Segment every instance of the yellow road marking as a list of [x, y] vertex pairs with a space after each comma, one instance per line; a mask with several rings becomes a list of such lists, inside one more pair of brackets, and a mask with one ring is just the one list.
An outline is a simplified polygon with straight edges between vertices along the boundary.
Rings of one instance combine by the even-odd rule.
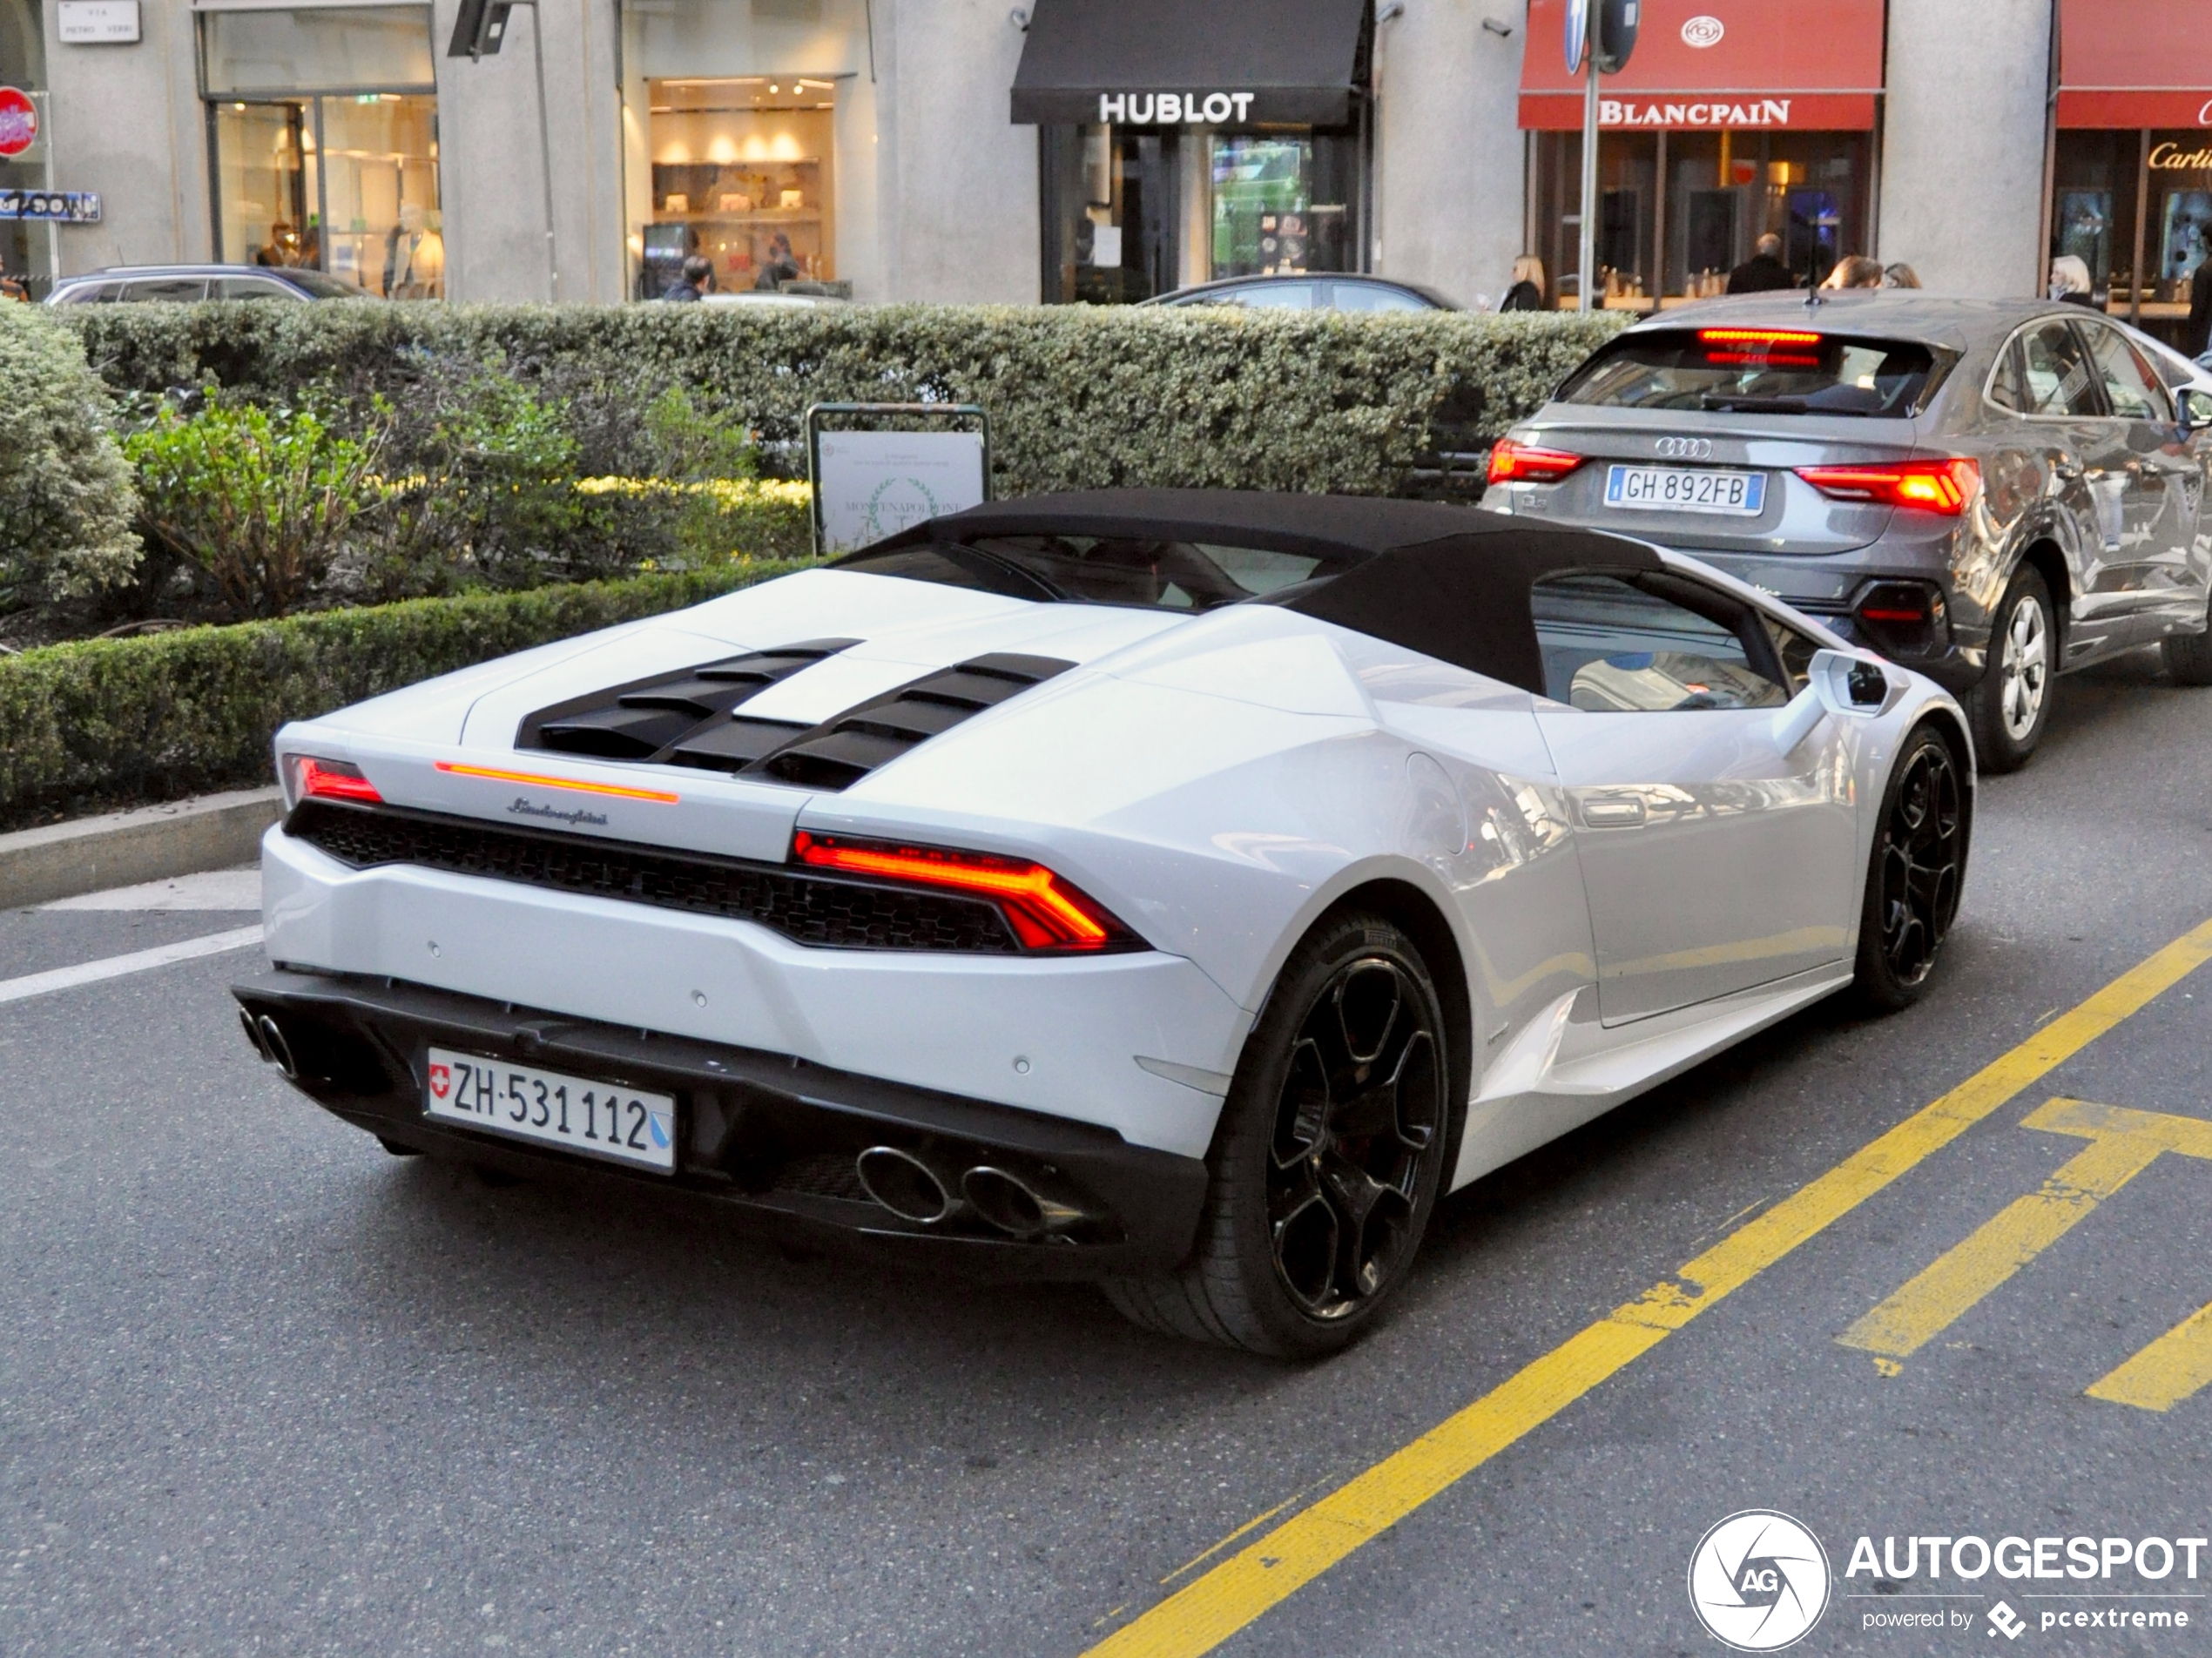
[[1168, 1597], [1089, 1649], [1089, 1658], [1197, 1658], [1654, 1347], [1672, 1332], [1993, 1113], [2034, 1082], [2128, 1018], [2212, 956], [2212, 920], [2155, 953], [1959, 1085], [1748, 1223], [1633, 1302], [1595, 1322], [1486, 1395]]
[[2163, 1412], [2212, 1383], [2212, 1305], [2208, 1305], [2157, 1339], [2085, 1391], [2089, 1397]]
[[2212, 1159], [2212, 1122], [2054, 1097], [2022, 1121], [2021, 1127], [2090, 1137], [2093, 1144], [2052, 1174], [2040, 1191], [2016, 1200], [1851, 1326], [1837, 1339], [1844, 1345], [1898, 1359], [1908, 1357], [1945, 1330], [2167, 1151]]
[[1163, 1586], [1185, 1574], [1232, 1543], [1291, 1506], [1304, 1493], [1300, 1492], [1238, 1527], [1206, 1549], [1157, 1580]]

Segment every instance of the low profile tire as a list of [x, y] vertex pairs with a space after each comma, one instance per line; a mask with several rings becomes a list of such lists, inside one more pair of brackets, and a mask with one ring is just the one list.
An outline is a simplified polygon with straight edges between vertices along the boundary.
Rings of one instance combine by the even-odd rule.
[[1966, 698], [1980, 770], [1986, 774], [2011, 772], [2024, 765], [2039, 745], [2047, 725], [2057, 662], [2057, 637], [2053, 601], [2045, 579], [2032, 567], [2023, 566], [2013, 575], [1993, 617], [1986, 671]]
[[[2195, 634], [2169, 636], [2161, 642], [2161, 653], [2168, 673], [2176, 685], [2189, 687], [2212, 686], [2212, 630]], [[2212, 626], [2212, 617], [2208, 617], [2208, 624]]]
[[1966, 792], [1961, 764], [1950, 739], [1935, 725], [1923, 725], [1910, 733], [1887, 787], [1870, 862], [1859, 933], [1856, 987], [1862, 1001], [1878, 1012], [1895, 1011], [1918, 1001], [1930, 980], [1958, 906], [1967, 848]]
[[1209, 1156], [1210, 1188], [1191, 1261], [1176, 1274], [1105, 1283], [1109, 1300], [1136, 1324], [1157, 1331], [1285, 1358], [1318, 1356], [1344, 1347], [1374, 1321], [1407, 1272], [1439, 1193], [1450, 1139], [1445, 1025], [1435, 986], [1417, 947], [1399, 927], [1372, 913], [1352, 912], [1327, 919], [1292, 952], [1244, 1048]]

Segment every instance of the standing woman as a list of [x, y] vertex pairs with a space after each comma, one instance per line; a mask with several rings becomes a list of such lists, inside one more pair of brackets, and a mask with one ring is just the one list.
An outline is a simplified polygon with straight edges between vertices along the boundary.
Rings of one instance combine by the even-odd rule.
[[1545, 308], [1546, 280], [1544, 267], [1540, 257], [1525, 255], [1515, 259], [1511, 269], [1512, 284], [1499, 306], [1500, 312], [1525, 311], [1540, 311]]

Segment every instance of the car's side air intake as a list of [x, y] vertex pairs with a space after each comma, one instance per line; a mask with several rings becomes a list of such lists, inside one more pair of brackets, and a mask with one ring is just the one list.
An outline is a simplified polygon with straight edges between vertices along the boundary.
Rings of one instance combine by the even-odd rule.
[[729, 659], [570, 699], [527, 716], [517, 732], [516, 745], [610, 759], [671, 764], [825, 791], [842, 790], [875, 769], [963, 721], [1075, 666], [1063, 659], [1005, 653], [986, 655], [930, 673], [814, 725], [749, 717], [738, 711], [752, 696], [854, 643], [848, 640], [819, 640]]

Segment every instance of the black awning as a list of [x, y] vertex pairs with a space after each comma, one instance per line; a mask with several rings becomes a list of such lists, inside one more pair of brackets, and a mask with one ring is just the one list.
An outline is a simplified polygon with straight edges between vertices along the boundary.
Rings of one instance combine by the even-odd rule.
[[1012, 119], [1027, 124], [1106, 124], [1145, 126], [1294, 125], [1338, 127], [1350, 122], [1352, 96], [1366, 86], [1371, 0], [1035, 0], [1012, 94]]

